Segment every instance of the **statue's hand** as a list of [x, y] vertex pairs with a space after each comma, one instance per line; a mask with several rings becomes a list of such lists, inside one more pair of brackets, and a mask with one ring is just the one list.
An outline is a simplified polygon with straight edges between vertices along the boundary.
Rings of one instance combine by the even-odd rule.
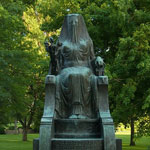
[[45, 48], [48, 53], [49, 51], [49, 43], [48, 42], [44, 42]]
[[102, 58], [99, 56], [98, 56], [95, 61], [95, 64], [96, 68], [102, 68], [104, 66], [104, 62]]

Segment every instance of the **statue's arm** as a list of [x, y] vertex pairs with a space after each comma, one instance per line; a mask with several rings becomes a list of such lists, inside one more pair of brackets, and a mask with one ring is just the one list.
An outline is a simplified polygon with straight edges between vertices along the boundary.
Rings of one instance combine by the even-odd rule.
[[53, 42], [53, 40], [50, 36], [49, 42], [45, 42], [44, 45], [45, 43], [45, 48], [46, 50], [49, 54], [51, 59], [49, 67], [49, 73], [48, 74], [52, 75], [56, 75], [57, 73], [57, 62], [55, 53], [56, 51], [56, 46]]
[[93, 45], [90, 50], [90, 56], [92, 69], [95, 75], [98, 76], [103, 76], [104, 74], [104, 69], [105, 65], [103, 59], [99, 56], [95, 57], [94, 50], [93, 49]]

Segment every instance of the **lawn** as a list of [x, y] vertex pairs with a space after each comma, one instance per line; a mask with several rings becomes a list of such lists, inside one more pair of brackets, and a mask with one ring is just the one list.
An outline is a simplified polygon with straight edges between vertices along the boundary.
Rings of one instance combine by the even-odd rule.
[[[29, 134], [28, 136], [28, 140], [27, 142], [23, 142], [21, 141], [22, 135], [0, 135], [0, 150], [32, 150], [32, 141], [33, 139], [38, 137], [40, 135], [36, 134]], [[116, 136], [117, 138], [121, 138], [123, 141], [123, 150], [145, 150], [150, 150], [150, 148], [148, 149], [148, 145], [150, 147], [150, 137], [144, 137], [140, 139], [139, 138], [136, 142], [136, 146], [132, 147], [129, 146], [130, 135], [125, 133], [117, 133]]]
[[[150, 137], [143, 137], [141, 138], [136, 140], [136, 146], [129, 146], [130, 139], [130, 135], [118, 135], [117, 133], [116, 137], [122, 139], [123, 149], [123, 150], [150, 150]], [[149, 149], [148, 148], [149, 146]]]
[[32, 150], [32, 141], [33, 139], [38, 137], [40, 135], [36, 134], [29, 134], [28, 136], [28, 140], [27, 142], [23, 142], [21, 141], [22, 137], [22, 135], [20, 134], [18, 135], [0, 135], [0, 150]]

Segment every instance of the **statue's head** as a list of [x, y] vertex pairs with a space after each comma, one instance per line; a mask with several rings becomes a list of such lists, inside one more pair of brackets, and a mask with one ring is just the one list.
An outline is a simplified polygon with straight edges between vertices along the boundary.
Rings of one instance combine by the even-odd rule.
[[82, 16], [83, 15], [77, 14], [69, 14], [66, 16], [65, 17], [61, 32], [59, 39], [60, 42], [68, 41], [74, 43], [76, 43], [80, 41], [80, 40], [84, 40], [86, 41], [90, 40], [91, 42], [91, 38], [89, 36], [84, 20]]

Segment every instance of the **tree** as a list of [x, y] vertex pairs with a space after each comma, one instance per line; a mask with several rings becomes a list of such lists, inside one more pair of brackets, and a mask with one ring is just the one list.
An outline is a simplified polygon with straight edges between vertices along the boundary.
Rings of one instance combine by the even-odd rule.
[[[38, 123], [41, 113], [36, 113], [42, 105], [44, 96], [43, 91], [43, 81], [48, 69], [48, 60], [45, 56], [43, 44], [46, 37], [53, 36], [56, 40], [58, 37], [64, 16], [69, 13], [79, 13], [84, 16], [88, 29], [90, 35], [93, 40], [96, 54], [103, 57], [106, 64], [106, 73], [109, 77], [110, 85], [109, 83], [110, 106], [113, 117], [116, 125], [122, 122], [124, 125], [131, 124], [131, 140], [130, 145], [134, 145], [134, 122], [139, 120], [138, 134], [143, 135], [150, 130], [143, 130], [143, 133], [141, 129], [147, 127], [147, 121], [150, 115], [149, 105], [150, 106], [149, 72], [150, 70], [149, 58], [150, 49], [149, 45], [150, 25], [150, 14], [149, 7], [150, 1], [130, 0], [103, 0], [99, 1], [95, 0], [71, 0], [44, 0], [31, 1], [23, 0], [9, 0], [5, 1], [1, 1], [0, 10], [0, 28], [1, 32], [0, 39], [1, 44], [0, 51], [1, 68], [0, 73], [0, 102], [3, 106], [0, 112], [4, 113], [6, 116], [14, 110], [14, 116], [18, 117], [24, 128], [24, 132], [26, 133], [34, 119]], [[24, 140], [26, 140], [26, 134], [24, 135]]]
[[[40, 8], [40, 12], [43, 13], [45, 20], [42, 26], [42, 30], [47, 32], [60, 30], [61, 26], [60, 22], [62, 22], [64, 16], [69, 13], [81, 13], [84, 17], [86, 21], [90, 35], [94, 42], [95, 48], [95, 52], [103, 57], [106, 63], [106, 73], [109, 77], [110, 81], [109, 94], [110, 92], [110, 107], [116, 124], [121, 122], [126, 125], [129, 123], [131, 124], [131, 140], [130, 145], [135, 145], [134, 138], [134, 122], [146, 114], [148, 115], [149, 111], [147, 108], [149, 107], [149, 76], [148, 78], [149, 70], [149, 29], [150, 14], [148, 4], [150, 3], [149, 0], [145, 1], [125, 0], [111, 0], [95, 1], [86, 0], [70, 1], [72, 2], [66, 0], [62, 1], [56, 0], [58, 1], [44, 1], [46, 2], [39, 1]], [[73, 8], [69, 6], [73, 6]]]
[[0, 36], [1, 46], [0, 50], [1, 68], [0, 74], [1, 76], [0, 81], [0, 86], [1, 90], [0, 95], [0, 101], [4, 106], [1, 110], [2, 116], [9, 116], [11, 113], [11, 116], [18, 119], [21, 123], [23, 127], [23, 141], [27, 141], [27, 132], [30, 127], [35, 115], [37, 108], [39, 108], [39, 104], [44, 98], [43, 90], [44, 90], [43, 74], [45, 74], [44, 69], [47, 64], [46, 58], [43, 53], [44, 49], [41, 43], [44, 43], [44, 35], [42, 31], [40, 31], [40, 15], [37, 14], [33, 6], [27, 5], [20, 0], [16, 2], [16, 1], [11, 0], [9, 1], [2, 1], [0, 7], [1, 14], [0, 19], [1, 20], [0, 25], [1, 34]]
[[[13, 5], [9, 5], [9, 0], [8, 3], [2, 1], [0, 4], [0, 33], [1, 31], [0, 37], [0, 41], [1, 45], [0, 50], [0, 56], [1, 62], [0, 60], [1, 65], [0, 74], [1, 78], [0, 79], [0, 100], [2, 105], [1, 111], [3, 117], [1, 118], [8, 118], [7, 112], [9, 112], [10, 108], [10, 104], [14, 101], [12, 99], [12, 95], [16, 96], [16, 98], [19, 94], [21, 96], [24, 92], [24, 88], [19, 85], [25, 81], [18, 76], [16, 80], [15, 78], [14, 80], [14, 73], [16, 73], [16, 74], [21, 70], [17, 69], [20, 68], [20, 65], [22, 62], [22, 60], [20, 64], [17, 63], [16, 62], [22, 59], [24, 61], [25, 57], [29, 54], [25, 52], [21, 52], [23, 51], [23, 46], [21, 47], [19, 43], [21, 43], [21, 39], [23, 38], [24, 25], [21, 21], [21, 16], [17, 16], [16, 13], [20, 14], [23, 12], [24, 8], [25, 7], [21, 7], [21, 3], [19, 2], [16, 3], [18, 7], [17, 13], [16, 11], [14, 3], [11, 4]], [[20, 90], [20, 92], [16, 92], [18, 91], [18, 86]], [[21, 82], [16, 82], [17, 79]], [[26, 67], [25, 63], [24, 65], [23, 63], [24, 67]]]

